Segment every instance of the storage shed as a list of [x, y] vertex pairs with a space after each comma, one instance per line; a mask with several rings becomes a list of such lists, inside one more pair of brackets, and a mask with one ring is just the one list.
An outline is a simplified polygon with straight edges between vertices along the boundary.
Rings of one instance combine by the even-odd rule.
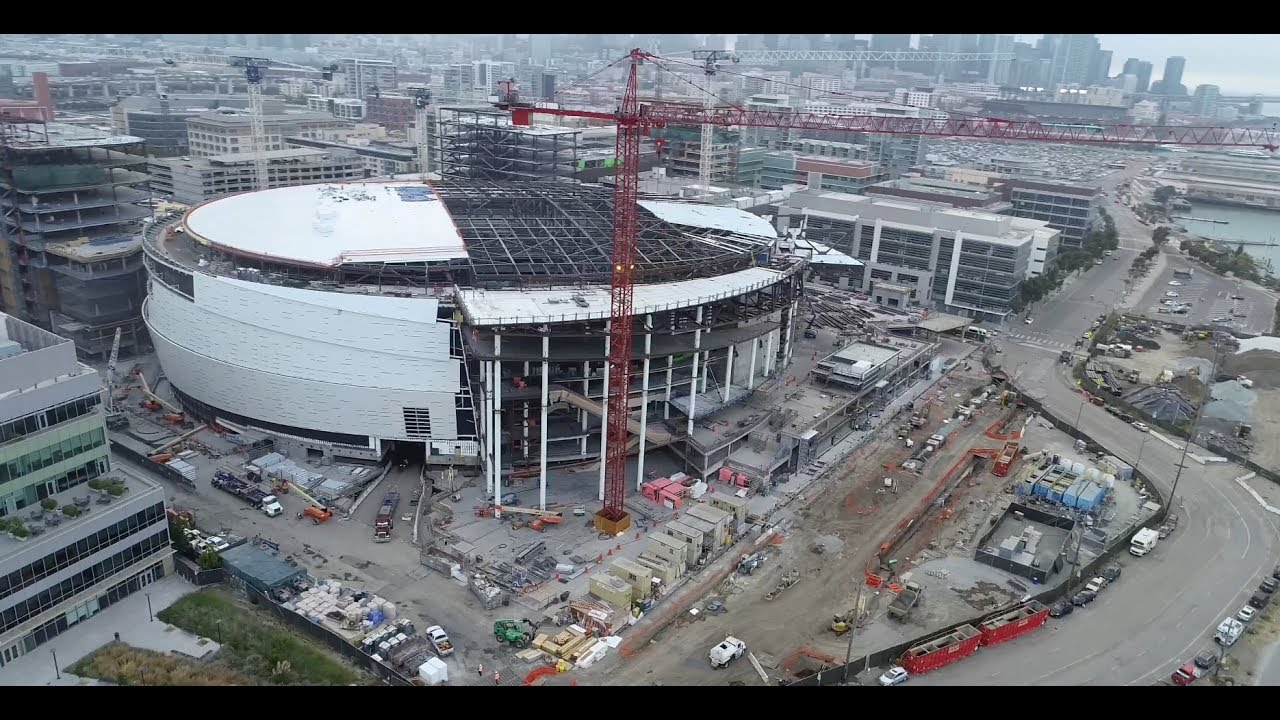
[[285, 586], [302, 577], [306, 574], [304, 569], [292, 567], [283, 561], [266, 553], [248, 543], [223, 551], [221, 555], [226, 572], [258, 590], [268, 593]]

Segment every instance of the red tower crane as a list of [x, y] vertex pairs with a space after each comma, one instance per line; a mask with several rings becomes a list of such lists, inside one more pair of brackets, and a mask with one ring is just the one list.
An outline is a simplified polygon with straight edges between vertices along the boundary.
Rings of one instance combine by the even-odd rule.
[[601, 532], [615, 534], [626, 531], [632, 522], [624, 509], [632, 342], [635, 329], [632, 318], [637, 224], [638, 179], [641, 136], [654, 127], [712, 125], [973, 138], [978, 139], [1141, 145], [1148, 146], [1164, 144], [1257, 147], [1275, 151], [1280, 143], [1280, 133], [1274, 130], [1130, 125], [1081, 125], [971, 118], [940, 119], [874, 116], [839, 116], [771, 110], [762, 111], [728, 107], [702, 107], [638, 102], [637, 69], [646, 61], [661, 61], [660, 57], [634, 48], [628, 55], [629, 69], [621, 102], [614, 113], [518, 103], [511, 94], [500, 101], [497, 107], [511, 111], [513, 125], [530, 125], [533, 113], [614, 121], [618, 127], [616, 153], [619, 168], [615, 178], [610, 321], [608, 331], [609, 388], [606, 408], [605, 489], [602, 509], [595, 516], [595, 525]]

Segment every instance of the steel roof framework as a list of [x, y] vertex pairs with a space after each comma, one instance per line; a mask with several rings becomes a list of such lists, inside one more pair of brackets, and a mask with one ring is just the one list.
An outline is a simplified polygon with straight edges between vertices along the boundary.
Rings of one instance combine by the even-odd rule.
[[[556, 182], [496, 183], [445, 180], [432, 185], [448, 209], [466, 244], [475, 279], [482, 282], [495, 280], [599, 283], [608, 281], [612, 271], [613, 198], [610, 189], [568, 185]], [[697, 234], [686, 232], [638, 206], [638, 231], [635, 273], [646, 282], [664, 282], [722, 274], [750, 267], [752, 257], [741, 248], [718, 246]]]

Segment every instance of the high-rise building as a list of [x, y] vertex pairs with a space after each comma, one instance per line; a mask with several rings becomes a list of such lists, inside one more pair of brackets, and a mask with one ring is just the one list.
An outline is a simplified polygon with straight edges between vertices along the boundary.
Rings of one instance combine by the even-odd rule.
[[1195, 88], [1192, 104], [1192, 111], [1196, 116], [1204, 118], [1212, 118], [1217, 116], [1220, 102], [1220, 87], [1215, 85], [1201, 84]]
[[[143, 478], [112, 471], [101, 404], [102, 392], [98, 372], [79, 363], [72, 341], [0, 313], [0, 374], [8, 391], [0, 399], [0, 519], [10, 524], [8, 537], [0, 537], [0, 668], [174, 570], [162, 487]], [[107, 481], [107, 488], [96, 491], [84, 486], [95, 478]]]
[[554, 36], [549, 34], [532, 34], [530, 37], [530, 59], [532, 64], [546, 66], [552, 58], [554, 45]]
[[873, 34], [871, 39], [870, 50], [887, 51], [909, 50], [911, 46], [911, 34]]
[[106, 358], [118, 327], [122, 333], [121, 346], [127, 354], [146, 344], [146, 332], [140, 316], [145, 284], [139, 231], [150, 210], [137, 204], [150, 198], [146, 171], [147, 155], [143, 138], [108, 133], [61, 123], [26, 122], [2, 124], [6, 149], [0, 161], [0, 310], [74, 340], [77, 351], [85, 358]]
[[1182, 83], [1182, 79], [1186, 62], [1185, 58], [1177, 56], [1167, 58], [1161, 80], [1152, 88], [1157, 94], [1174, 95], [1187, 95], [1187, 89]]
[[[252, 118], [248, 112], [208, 112], [187, 120], [189, 155], [207, 157], [254, 152], [254, 142], [252, 134]], [[285, 136], [299, 136], [323, 139], [331, 132], [350, 127], [350, 123], [327, 114], [307, 112], [278, 115], [264, 115], [265, 151], [281, 150], [285, 148], [284, 140]]]
[[[988, 70], [987, 83], [1006, 85], [1011, 83], [1015, 58], [1010, 57], [992, 59], [988, 64]], [[991, 51], [1002, 54], [1015, 54], [1014, 36], [1009, 35], [982, 36], [994, 38]]]
[[1137, 79], [1136, 92], [1147, 92], [1150, 88], [1150, 82], [1153, 69], [1153, 63], [1135, 58], [1130, 58], [1125, 61], [1123, 69], [1123, 74], [1129, 74], [1134, 75]]
[[1110, 77], [1110, 70], [1113, 59], [1113, 51], [1109, 50], [1099, 50], [1094, 56], [1094, 62], [1091, 71], [1091, 83], [1095, 85], [1103, 85]]
[[1074, 84], [1083, 85], [1091, 84], [1091, 75], [1096, 67], [1096, 57], [1100, 50], [1099, 42], [1094, 35], [1057, 35], [1053, 47], [1050, 83], [1068, 85]]
[[364, 99], [372, 87], [376, 87], [380, 90], [389, 90], [397, 87], [397, 68], [394, 62], [387, 60], [378, 60], [347, 58], [339, 61], [339, 70], [343, 75], [343, 83], [344, 95], [355, 98]]

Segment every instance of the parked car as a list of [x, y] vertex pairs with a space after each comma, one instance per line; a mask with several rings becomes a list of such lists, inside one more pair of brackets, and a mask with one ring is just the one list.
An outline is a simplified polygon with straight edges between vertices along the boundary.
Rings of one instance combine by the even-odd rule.
[[1149, 426], [1142, 422], [1133, 422], [1132, 426], [1140, 432], [1149, 432], [1150, 429]]
[[1096, 576], [1089, 581], [1085, 588], [1085, 591], [1097, 594], [1106, 587], [1108, 581], [1104, 578], [1100, 576]]
[[1238, 612], [1236, 616], [1241, 622], [1249, 622], [1256, 616], [1257, 610], [1253, 607], [1249, 605], [1244, 605]]
[[905, 682], [909, 679], [909, 675], [905, 669], [899, 666], [893, 666], [878, 678], [880, 686], [893, 686]]
[[1232, 300], [1246, 300], [1245, 296], [1238, 294], [1233, 294], [1228, 297]]
[[1026, 324], [1030, 325], [1034, 323], [1034, 318], [1030, 317], [1026, 318], [1025, 323]]
[[1273, 594], [1280, 586], [1280, 582], [1272, 578], [1264, 578], [1258, 589], [1269, 594]]
[[1109, 582], [1115, 582], [1122, 575], [1122, 567], [1117, 564], [1112, 564], [1105, 568], [1102, 574]]
[[1077, 593], [1071, 600], [1071, 604], [1073, 605], [1082, 607], [1092, 602], [1096, 599], [1097, 595], [1096, 593], [1088, 590], [1084, 590]]
[[1178, 281], [1174, 280], [1167, 283], [1168, 286], [1178, 287], [1182, 285], [1182, 283]]
[[1069, 601], [1061, 600], [1051, 606], [1049, 614], [1052, 617], [1063, 617], [1070, 614], [1074, 610], [1074, 606]]
[[1276, 579], [1280, 579], [1280, 566], [1278, 566], [1273, 570], [1272, 577]]
[[1204, 650], [1197, 654], [1193, 661], [1196, 666], [1205, 670], [1210, 670], [1218, 663], [1218, 654], [1212, 651]]
[[1165, 292], [1165, 297], [1172, 298], [1176, 298], [1180, 297], [1179, 293], [1172, 291]]

